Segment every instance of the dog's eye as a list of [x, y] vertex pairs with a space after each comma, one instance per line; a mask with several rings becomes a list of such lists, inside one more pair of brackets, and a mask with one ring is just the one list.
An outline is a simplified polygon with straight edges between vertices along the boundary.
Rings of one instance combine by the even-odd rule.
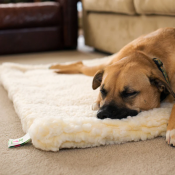
[[122, 97], [126, 98], [129, 97], [133, 97], [139, 93], [136, 91], [131, 92], [123, 91], [122, 93]]
[[107, 94], [107, 91], [106, 90], [102, 88], [100, 91], [102, 95], [103, 99]]

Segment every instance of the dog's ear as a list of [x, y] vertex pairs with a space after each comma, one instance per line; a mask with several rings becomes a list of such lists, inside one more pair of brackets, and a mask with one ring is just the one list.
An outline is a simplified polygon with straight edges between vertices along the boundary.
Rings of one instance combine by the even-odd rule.
[[155, 76], [153, 75], [149, 77], [150, 83], [158, 88], [158, 90], [162, 93], [167, 94], [171, 94], [175, 99], [175, 94], [170, 86], [165, 80], [165, 79], [159, 76]]
[[92, 86], [92, 87], [94, 90], [98, 88], [101, 84], [104, 71], [105, 70], [99, 70], [95, 75], [93, 79]]

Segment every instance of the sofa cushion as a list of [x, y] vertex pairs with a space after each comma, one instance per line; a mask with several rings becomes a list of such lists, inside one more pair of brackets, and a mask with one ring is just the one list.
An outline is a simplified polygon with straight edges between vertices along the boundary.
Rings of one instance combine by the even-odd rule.
[[90, 11], [107, 12], [123, 13], [126, 14], [135, 14], [135, 10], [133, 0], [83, 0], [83, 6], [85, 10]]
[[57, 25], [60, 23], [61, 19], [61, 11], [59, 3], [53, 2], [40, 2], [38, 3], [20, 3], [12, 4], [14, 3], [8, 4], [1, 4], [0, 7], [0, 29], [20, 28], [31, 27], [41, 27]]
[[135, 8], [136, 8], [136, 12], [139, 14], [150, 14], [167, 15], [175, 15], [175, 0], [160, 0], [162, 1], [158, 0], [134, 0]]

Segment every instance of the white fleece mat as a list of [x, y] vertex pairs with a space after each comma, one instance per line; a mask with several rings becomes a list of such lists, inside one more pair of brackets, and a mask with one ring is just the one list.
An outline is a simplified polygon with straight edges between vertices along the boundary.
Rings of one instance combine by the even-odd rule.
[[[29, 132], [32, 142], [35, 147], [44, 150], [48, 150], [57, 151], [62, 148], [80, 148], [91, 147], [109, 144], [118, 144], [130, 141], [136, 141], [150, 139], [159, 136], [165, 136], [168, 121], [172, 107], [172, 104], [164, 103], [159, 109], [155, 109], [145, 112], [140, 113], [138, 116], [120, 120], [113, 120], [109, 119], [101, 120], [96, 118], [96, 111], [91, 111], [91, 106], [97, 96], [99, 90], [93, 91], [92, 88], [92, 77], [88, 77], [83, 75], [63, 75], [56, 74], [51, 70], [48, 69], [49, 65], [37, 65], [39, 66], [22, 65], [10, 63], [4, 63], [1, 67], [0, 77], [1, 77], [2, 84], [7, 91], [9, 97], [13, 102], [16, 112], [21, 120], [22, 126], [24, 132]], [[84, 62], [85, 64], [92, 65], [98, 64], [106, 59], [97, 60], [87, 61]]]

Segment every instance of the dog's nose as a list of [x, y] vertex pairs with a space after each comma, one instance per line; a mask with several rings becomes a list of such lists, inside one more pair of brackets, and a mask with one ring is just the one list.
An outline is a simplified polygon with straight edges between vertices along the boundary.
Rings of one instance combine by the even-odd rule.
[[110, 118], [110, 113], [105, 110], [99, 110], [97, 114], [97, 118], [101, 119]]
[[97, 118], [102, 119], [108, 118], [115, 119], [119, 119], [126, 118], [128, 116], [136, 116], [138, 113], [138, 111], [129, 109], [127, 108], [120, 108], [115, 105], [106, 105], [101, 108], [100, 109], [97, 114]]

